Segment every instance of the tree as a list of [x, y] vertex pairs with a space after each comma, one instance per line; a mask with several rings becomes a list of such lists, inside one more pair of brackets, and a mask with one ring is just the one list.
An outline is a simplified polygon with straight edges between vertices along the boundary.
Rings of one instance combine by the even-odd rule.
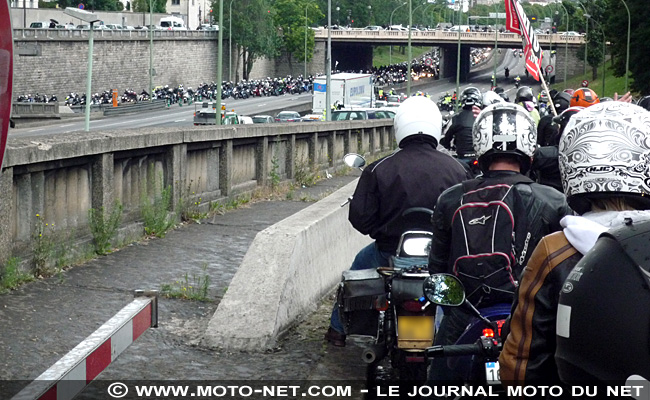
[[[134, 12], [149, 12], [149, 4], [150, 4], [149, 0], [133, 0], [131, 5]], [[153, 0], [153, 13], [166, 13], [166, 0]]]
[[[318, 5], [314, 2], [307, 0], [276, 0], [274, 6], [274, 19], [276, 27], [280, 30], [281, 49], [286, 55], [290, 70], [292, 70], [292, 62], [293, 58], [300, 59], [304, 58], [305, 46], [305, 33], [306, 25], [310, 26], [316, 21], [320, 20], [323, 16]], [[314, 33], [312, 29], [307, 28], [307, 52], [309, 60], [313, 54], [314, 44]], [[307, 20], [305, 20], [305, 10], [307, 10]]]

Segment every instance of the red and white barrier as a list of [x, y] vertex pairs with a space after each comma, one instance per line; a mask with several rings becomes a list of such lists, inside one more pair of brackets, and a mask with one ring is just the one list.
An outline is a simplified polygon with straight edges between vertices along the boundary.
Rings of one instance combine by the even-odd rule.
[[157, 326], [157, 291], [136, 291], [136, 298], [98, 329], [17, 394], [11, 400], [70, 400], [78, 394], [129, 346], [149, 328]]

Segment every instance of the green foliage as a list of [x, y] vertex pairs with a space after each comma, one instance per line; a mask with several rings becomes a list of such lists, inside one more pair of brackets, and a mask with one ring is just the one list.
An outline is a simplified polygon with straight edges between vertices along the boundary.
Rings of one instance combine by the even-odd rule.
[[[176, 225], [176, 217], [169, 214], [172, 203], [172, 190], [171, 186], [163, 187], [163, 179], [160, 175], [158, 182], [153, 176], [153, 172], [150, 171], [148, 180], [154, 193], [153, 200], [149, 196], [145, 187], [142, 192], [145, 193], [141, 199], [141, 211], [144, 222], [145, 233], [148, 235], [153, 235], [160, 238], [164, 237], [168, 230]], [[150, 170], [153, 171], [153, 166]]]
[[275, 156], [274, 156], [271, 161], [272, 166], [270, 172], [271, 188], [274, 192], [279, 186], [281, 181], [281, 177], [279, 171], [279, 159]]
[[324, 16], [320, 8], [315, 2], [307, 0], [276, 0], [273, 6], [274, 10], [273, 17], [276, 27], [280, 30], [281, 48], [289, 57], [290, 66], [293, 58], [300, 60], [304, 60], [305, 52], [305, 33], [307, 37], [307, 59], [310, 60], [313, 54], [314, 44], [314, 34], [313, 30], [307, 27], [313, 25]]
[[89, 211], [89, 223], [91, 232], [93, 239], [96, 254], [103, 255], [110, 253], [112, 247], [111, 242], [118, 230], [121, 220], [123, 208], [122, 204], [116, 203], [108, 216], [103, 206], [99, 210], [91, 209]]
[[161, 288], [161, 294], [169, 298], [178, 298], [199, 301], [209, 301], [208, 292], [210, 278], [206, 271], [207, 269], [207, 263], [203, 263], [202, 268], [203, 274], [199, 276], [192, 274], [191, 279], [187, 273], [185, 273], [182, 279], [170, 284], [163, 284]]
[[53, 224], [47, 223], [42, 215], [36, 213], [36, 220], [34, 232], [32, 236], [32, 250], [33, 272], [36, 277], [49, 274], [49, 265], [55, 256], [56, 246], [53, 236]]
[[[201, 211], [202, 198], [196, 196], [196, 191], [192, 189], [193, 184], [193, 180], [190, 180], [190, 182], [187, 186], [179, 201], [178, 207], [180, 216], [182, 221], [192, 221], [196, 223], [200, 223], [200, 220], [207, 217], [207, 213]], [[196, 187], [200, 186], [198, 182]]]
[[320, 178], [314, 165], [312, 165], [311, 161], [296, 157], [295, 159], [294, 172], [294, 177], [295, 183], [299, 186], [304, 186], [306, 187], [313, 186]]
[[24, 283], [35, 280], [33, 276], [27, 273], [23, 272], [19, 269], [19, 259], [15, 257], [10, 257], [1, 269], [0, 280], [0, 294], [15, 289]]
[[[149, 12], [150, 4], [150, 0], [133, 0], [131, 4], [131, 8], [132, 8], [134, 12]], [[166, 13], [166, 0], [153, 0], [153, 13]]]

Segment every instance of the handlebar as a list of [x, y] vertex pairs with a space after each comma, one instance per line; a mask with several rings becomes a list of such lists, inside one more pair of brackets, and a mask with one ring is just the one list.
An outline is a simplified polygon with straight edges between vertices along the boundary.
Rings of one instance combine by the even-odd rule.
[[450, 345], [439, 345], [430, 347], [426, 349], [426, 353], [427, 357], [448, 357], [474, 355], [478, 355], [486, 357], [498, 357], [499, 354], [502, 348], [502, 343], [496, 339], [482, 336], [474, 344]]

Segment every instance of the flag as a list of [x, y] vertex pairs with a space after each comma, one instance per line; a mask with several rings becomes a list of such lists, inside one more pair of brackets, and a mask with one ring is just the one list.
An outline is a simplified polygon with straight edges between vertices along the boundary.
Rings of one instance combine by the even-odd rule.
[[526, 63], [526, 68], [535, 79], [539, 81], [540, 77], [540, 72], [542, 61], [542, 54], [541, 47], [531, 24], [518, 0], [505, 0], [506, 16], [506, 29], [511, 32], [521, 35], [523, 39], [523, 44]]

